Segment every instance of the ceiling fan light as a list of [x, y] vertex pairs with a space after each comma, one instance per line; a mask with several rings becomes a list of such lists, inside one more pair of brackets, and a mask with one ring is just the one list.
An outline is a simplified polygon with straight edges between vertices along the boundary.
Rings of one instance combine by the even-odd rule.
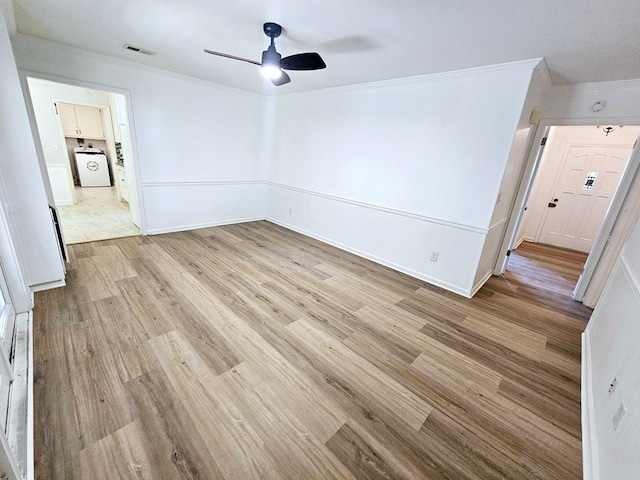
[[276, 79], [280, 77], [282, 73], [280, 65], [281, 55], [277, 52], [273, 46], [269, 46], [267, 50], [263, 51], [262, 57], [261, 68], [261, 72], [264, 77], [270, 79]]
[[279, 78], [282, 74], [282, 72], [279, 66], [269, 65], [264, 65], [264, 63], [261, 67], [261, 73], [265, 78], [270, 79], [275, 79]]

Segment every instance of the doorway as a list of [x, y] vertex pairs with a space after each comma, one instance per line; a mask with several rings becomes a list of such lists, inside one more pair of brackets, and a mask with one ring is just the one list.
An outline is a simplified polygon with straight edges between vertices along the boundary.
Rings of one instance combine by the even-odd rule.
[[[520, 225], [511, 241], [510, 249], [516, 253], [519, 246], [527, 241], [526, 247], [533, 245], [546, 245], [541, 251], [550, 251], [552, 255], [574, 257], [574, 253], [582, 253], [586, 262], [597, 265], [604, 246], [598, 244], [598, 235], [606, 221], [614, 223], [617, 213], [608, 216], [608, 212], [621, 208], [619, 200], [609, 211], [610, 206], [619, 187], [624, 183], [627, 189], [634, 174], [627, 166], [636, 140], [640, 134], [640, 126], [619, 125], [603, 126], [540, 126], [546, 133], [542, 137], [541, 146], [537, 153], [535, 173], [525, 187], [524, 200], [520, 213]], [[584, 273], [574, 282], [573, 298], [582, 302], [587, 283], [583, 285]], [[502, 273], [509, 270], [508, 260]], [[625, 177], [626, 183], [621, 181]]]
[[46, 187], [50, 203], [57, 213], [65, 245], [141, 234], [140, 216], [126, 101], [124, 95], [35, 78], [27, 77], [28, 86], [40, 138], [48, 181]]

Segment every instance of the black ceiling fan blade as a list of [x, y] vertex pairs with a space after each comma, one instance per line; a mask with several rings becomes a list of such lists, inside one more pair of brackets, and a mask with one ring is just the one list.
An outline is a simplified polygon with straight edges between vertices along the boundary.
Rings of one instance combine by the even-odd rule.
[[318, 53], [314, 52], [307, 53], [303, 53], [291, 55], [281, 59], [280, 64], [281, 68], [289, 70], [316, 70], [326, 68], [326, 64]]
[[272, 83], [276, 86], [280, 86], [289, 83], [291, 80], [289, 76], [286, 72], [282, 71], [281, 76], [275, 79], [271, 79]]
[[236, 56], [219, 52], [206, 49], [203, 49], [206, 53], [222, 57], [241, 61], [260, 66], [262, 64], [259, 62], [255, 61], [241, 57]]

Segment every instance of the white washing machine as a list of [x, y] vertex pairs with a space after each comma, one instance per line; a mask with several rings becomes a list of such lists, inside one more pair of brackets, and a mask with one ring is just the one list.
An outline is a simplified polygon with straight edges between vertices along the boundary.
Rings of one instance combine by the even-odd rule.
[[79, 182], [81, 187], [111, 186], [111, 178], [107, 158], [101, 150], [93, 148], [76, 148], [74, 151], [74, 156]]

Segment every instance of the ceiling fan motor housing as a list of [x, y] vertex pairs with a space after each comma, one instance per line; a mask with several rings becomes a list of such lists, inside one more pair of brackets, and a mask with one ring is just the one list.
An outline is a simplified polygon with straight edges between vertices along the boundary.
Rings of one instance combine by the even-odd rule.
[[261, 65], [275, 65], [280, 66], [281, 54], [278, 53], [273, 45], [270, 45], [262, 54], [262, 60]]
[[280, 36], [282, 31], [282, 28], [278, 23], [268, 22], [263, 25], [263, 30], [266, 35], [271, 38], [276, 38]]

